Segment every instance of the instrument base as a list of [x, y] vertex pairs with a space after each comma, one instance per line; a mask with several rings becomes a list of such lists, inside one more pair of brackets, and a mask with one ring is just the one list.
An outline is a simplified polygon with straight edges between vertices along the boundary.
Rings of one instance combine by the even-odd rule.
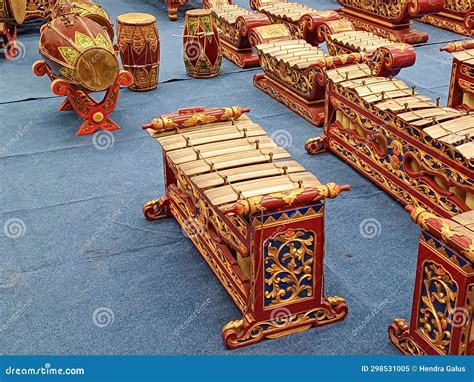
[[231, 349], [235, 349], [254, 344], [264, 340], [277, 338], [307, 330], [314, 326], [315, 327], [331, 324], [343, 320], [348, 313], [348, 309], [344, 299], [340, 297], [333, 296], [324, 298], [320, 306], [303, 312], [292, 314], [285, 313], [285, 308], [281, 308], [280, 312], [272, 312], [275, 318], [261, 321], [255, 319], [250, 315], [245, 315], [241, 320], [232, 321], [225, 325], [222, 331], [222, 337], [226, 346]]
[[374, 33], [379, 36], [393, 41], [411, 44], [416, 44], [428, 42], [429, 37], [428, 33], [417, 31], [416, 29], [412, 28], [410, 24], [387, 26], [387, 22], [384, 20], [375, 16], [370, 16], [370, 21], [362, 17], [356, 16], [350, 11], [343, 8], [340, 12], [343, 16], [351, 21], [357, 30], [362, 30]]
[[327, 151], [327, 147], [326, 145], [327, 141], [327, 137], [324, 135], [316, 137], [312, 138], [311, 138], [307, 140], [304, 147], [308, 154], [313, 155], [319, 154]]
[[[414, 338], [410, 335], [409, 326], [405, 320], [401, 319], [395, 319], [388, 329], [388, 333], [391, 341], [404, 355], [427, 355], [426, 351], [418, 344]], [[438, 356], [440, 354], [434, 353]]]
[[221, 45], [222, 53], [225, 58], [233, 63], [239, 67], [244, 69], [249, 68], [258, 67], [260, 66], [258, 54], [252, 49], [240, 50], [235, 48], [229, 44], [222, 40], [221, 41]]
[[59, 111], [65, 111], [73, 109], [84, 121], [75, 134], [79, 136], [94, 134], [99, 129], [110, 131], [121, 129], [118, 125], [107, 116], [114, 111], [119, 98], [120, 89], [121, 85], [130, 86], [133, 82], [133, 77], [128, 71], [121, 71], [117, 77], [115, 83], [108, 88], [103, 100], [100, 103], [93, 99], [87, 91], [80, 89], [64, 80], [55, 78], [48, 66], [44, 61], [38, 61], [33, 64], [33, 71], [38, 76], [48, 75], [52, 81], [51, 86], [53, 93], [59, 96], [67, 97], [59, 107]]
[[472, 28], [468, 28], [463, 22], [457, 19], [449, 17], [449, 14], [428, 14], [430, 15], [425, 15], [419, 20], [422, 22], [440, 28], [451, 31], [458, 34], [468, 36], [473, 36], [474, 32]]
[[153, 199], [145, 203], [143, 207], [143, 212], [146, 219], [150, 221], [153, 221], [170, 217], [171, 216], [169, 206], [170, 202], [168, 196], [163, 196], [157, 199]]
[[269, 78], [263, 72], [254, 76], [254, 80], [253, 81], [255, 86], [273, 98], [284, 105], [307, 121], [315, 126], [322, 126], [324, 122], [325, 106], [323, 101], [316, 103], [309, 103], [290, 91], [282, 88], [279, 84]]

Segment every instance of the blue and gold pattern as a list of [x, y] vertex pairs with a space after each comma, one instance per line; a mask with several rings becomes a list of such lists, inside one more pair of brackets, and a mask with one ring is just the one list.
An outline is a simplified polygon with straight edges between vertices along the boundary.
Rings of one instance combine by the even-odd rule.
[[421, 292], [417, 324], [417, 331], [429, 340], [429, 342], [443, 354], [449, 354], [449, 348], [451, 341], [451, 332], [453, 328], [450, 318], [453, 314], [456, 306], [458, 288], [451, 276], [443, 267], [431, 261], [427, 261], [423, 263], [423, 280]]
[[316, 238], [314, 232], [301, 229], [296, 230], [290, 229], [285, 232], [277, 235], [267, 240], [264, 245], [265, 259], [264, 267], [265, 271], [265, 286], [264, 303], [265, 307], [273, 307], [276, 305], [283, 305], [294, 302], [295, 300], [307, 298], [313, 296], [313, 273]]

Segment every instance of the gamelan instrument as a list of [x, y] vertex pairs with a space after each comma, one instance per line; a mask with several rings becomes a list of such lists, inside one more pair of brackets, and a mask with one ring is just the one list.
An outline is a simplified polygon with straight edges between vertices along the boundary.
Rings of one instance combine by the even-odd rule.
[[441, 216], [448, 217], [474, 209], [474, 116], [452, 108], [439, 106], [439, 102], [417, 93], [416, 89], [397, 79], [371, 76], [363, 73], [358, 65], [327, 70], [326, 117], [323, 136], [311, 139], [306, 144], [307, 152], [314, 154], [326, 149], [336, 154], [403, 204], [420, 205]]
[[259, 55], [261, 68], [265, 72], [254, 76], [254, 85], [301, 116], [314, 125], [319, 126], [324, 122], [325, 106], [326, 80], [325, 71], [332, 68], [355, 64], [351, 66], [355, 72], [346, 74], [350, 78], [356, 75], [392, 75], [397, 72], [403, 67], [412, 65], [415, 58], [413, 48], [409, 45], [400, 43], [393, 45], [379, 47], [369, 55], [365, 53], [354, 53], [337, 56], [329, 56], [320, 49], [311, 45], [302, 39], [292, 39], [290, 30], [284, 24], [274, 24], [269, 26], [257, 27], [252, 30], [250, 38]]
[[468, 111], [474, 111], [474, 40], [468, 40], [449, 44], [441, 49], [442, 51], [446, 51], [452, 54], [453, 58], [453, 62], [451, 76], [451, 82], [449, 90], [448, 102], [448, 106], [451, 107]]
[[26, 0], [26, 14], [25, 21], [28, 21], [36, 19], [46, 20], [50, 20], [52, 15], [52, 9], [55, 4], [57, 0]]
[[[107, 115], [113, 111], [117, 102], [121, 85], [129, 86], [133, 82], [133, 78], [127, 71], [120, 71], [118, 62], [114, 48], [109, 36], [104, 28], [88, 18], [80, 16], [74, 13], [66, 13], [42, 26], [39, 47], [39, 51], [45, 60], [34, 63], [33, 68], [36, 75], [41, 76], [47, 74], [52, 81], [51, 88], [56, 95], [67, 96], [67, 101], [61, 105], [60, 111], [73, 109], [85, 120], [78, 131], [77, 135], [93, 134], [97, 129], [115, 130], [120, 128]], [[99, 103], [90, 97], [89, 92], [107, 91], [104, 100]]]
[[66, 13], [74, 13], [80, 16], [85, 17], [101, 25], [107, 32], [112, 42], [114, 41], [114, 27], [107, 13], [102, 6], [90, 0], [56, 0], [56, 3], [52, 11], [52, 17], [58, 17]]
[[186, 12], [183, 40], [183, 53], [186, 70], [189, 76], [197, 78], [208, 78], [217, 76], [221, 71], [222, 53], [218, 30], [215, 22], [209, 9], [194, 9]]
[[473, 36], [474, 30], [474, 2], [471, 0], [444, 0], [444, 6], [441, 12], [434, 14], [429, 14], [422, 17], [421, 21], [432, 25], [441, 28], [460, 34], [468, 36]]
[[336, 20], [340, 19], [340, 15], [334, 11], [319, 11], [303, 4], [274, 1], [264, 2], [260, 0], [251, 0], [250, 3], [251, 8], [257, 10], [258, 13], [265, 15], [269, 18], [270, 22], [274, 24], [285, 24], [289, 29], [294, 38], [302, 39], [315, 46], [322, 42], [317, 32], [317, 26], [320, 19], [329, 20]]
[[323, 185], [285, 150], [277, 146], [259, 125], [252, 122], [244, 113], [248, 111], [236, 106], [219, 109], [192, 108], [161, 116], [143, 128], [163, 146], [166, 187], [166, 195], [145, 204], [144, 215], [151, 220], [174, 216], [243, 314], [243, 318], [226, 324], [221, 332], [225, 344], [232, 349], [252, 344], [268, 338], [274, 338], [342, 320], [348, 312], [344, 299], [325, 296], [323, 279], [324, 239], [324, 212], [325, 198], [336, 198], [340, 192], [350, 190], [349, 186], [338, 186], [333, 183]]
[[[397, 75], [401, 68], [412, 66], [416, 60], [416, 55], [415, 51], [410, 45], [389, 40], [367, 31], [361, 30], [357, 30], [353, 23], [348, 19], [330, 20], [321, 19], [315, 22], [315, 28], [319, 39], [325, 41], [329, 54], [334, 56], [356, 52], [363, 52], [369, 55], [376, 53], [378, 49], [384, 47], [393, 49], [398, 52], [395, 59], [398, 61], [397, 68], [393, 69], [387, 68], [390, 72], [383, 75]], [[391, 59], [389, 57], [379, 56], [378, 60], [382, 61]]]
[[156, 88], [158, 83], [158, 79], [160, 59], [160, 42], [158, 30], [155, 17], [151, 15], [142, 13], [131, 13], [120, 15], [117, 20], [118, 36], [118, 46], [124, 69], [130, 72], [134, 78], [134, 82], [128, 89], [138, 91], [148, 91]]
[[[171, 21], [176, 21], [178, 17], [177, 12], [179, 7], [184, 6], [188, 3], [188, 0], [164, 0], [168, 10], [168, 16]], [[233, 3], [232, 0], [202, 0], [203, 8], [213, 8]]]
[[214, 8], [224, 7], [228, 5], [232, 5], [232, 0], [202, 0], [203, 8], [211, 9]]
[[212, 8], [212, 14], [219, 32], [221, 47], [223, 56], [241, 68], [247, 68], [259, 66], [259, 59], [258, 55], [252, 47], [249, 40], [250, 33], [252, 29], [258, 26], [271, 24], [265, 15], [261, 14], [256, 15], [243, 8], [236, 5], [224, 5]]
[[17, 32], [16, 28], [18, 24], [22, 24], [24, 22], [26, 14], [26, 4], [24, 0], [0, 0], [0, 48], [3, 49], [5, 57], [10, 60], [15, 58], [19, 53], [19, 49], [17, 45]]
[[474, 355], [474, 238], [474, 211], [458, 214], [449, 219], [439, 217], [421, 208], [407, 206], [412, 218], [421, 228], [413, 301], [410, 324], [399, 318], [395, 319], [388, 331], [391, 341], [405, 355]]
[[439, 12], [443, 9], [444, 0], [377, 0], [373, 1], [359, 0], [336, 0], [342, 5], [341, 14], [352, 21], [357, 29], [368, 31], [392, 41], [402, 42], [410, 44], [414, 44], [427, 42], [429, 38], [428, 34], [415, 30], [411, 25], [413, 19], [418, 18], [424, 15]]

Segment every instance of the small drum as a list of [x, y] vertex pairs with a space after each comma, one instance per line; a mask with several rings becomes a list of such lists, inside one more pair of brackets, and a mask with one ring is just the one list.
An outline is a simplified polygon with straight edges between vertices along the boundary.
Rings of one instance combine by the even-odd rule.
[[117, 20], [118, 47], [124, 69], [130, 72], [134, 78], [134, 84], [128, 88], [135, 91], [148, 91], [157, 88], [160, 59], [160, 41], [155, 17], [151, 15], [143, 13], [129, 13], [120, 15]]
[[183, 52], [186, 69], [189, 76], [199, 78], [208, 78], [217, 76], [220, 72], [221, 67], [222, 55], [218, 31], [216, 25], [209, 9], [194, 9], [186, 12], [186, 16], [183, 39]]
[[90, 19], [73, 14], [65, 14], [42, 26], [39, 46], [39, 50], [49, 67], [53, 77], [61, 78], [82, 89], [89, 91], [101, 91], [107, 89], [116, 82], [120, 68], [113, 45], [107, 33], [101, 26]]
[[53, 9], [53, 18], [57, 17], [63, 14], [70, 13], [74, 13], [80, 16], [85, 17], [97, 23], [105, 28], [112, 42], [114, 39], [114, 27], [106, 11], [99, 5], [90, 0], [58, 0], [58, 1]]
[[0, 22], [11, 24], [22, 24], [25, 18], [26, 14], [26, 4], [25, 0], [0, 0]]

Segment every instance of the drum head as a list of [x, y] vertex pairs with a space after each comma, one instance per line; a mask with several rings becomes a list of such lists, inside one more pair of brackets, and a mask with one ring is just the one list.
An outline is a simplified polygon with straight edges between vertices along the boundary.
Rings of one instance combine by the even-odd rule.
[[129, 13], [121, 15], [117, 17], [117, 19], [119, 23], [126, 25], [147, 25], [156, 22], [156, 18], [152, 15], [144, 13]]
[[24, 0], [6, 0], [7, 3], [9, 3], [12, 11], [12, 15], [16, 22], [16, 23], [21, 24], [24, 20], [26, 16], [26, 1]]
[[194, 17], [198, 17], [207, 16], [211, 15], [211, 10], [209, 9], [193, 9], [186, 12], [186, 16]]
[[92, 91], [101, 91], [106, 89], [114, 83], [119, 73], [119, 65], [116, 56], [111, 52], [105, 49], [96, 47], [84, 51], [78, 59], [76, 65], [76, 80], [84, 87]]

